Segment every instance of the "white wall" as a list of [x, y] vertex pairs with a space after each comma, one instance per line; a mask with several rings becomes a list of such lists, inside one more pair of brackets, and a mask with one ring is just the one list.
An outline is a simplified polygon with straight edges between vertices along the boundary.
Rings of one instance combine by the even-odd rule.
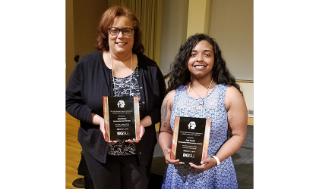
[[[239, 80], [253, 80], [253, 0], [212, 0], [211, 7], [211, 13], [209, 25], [209, 35], [213, 37], [216, 40], [220, 47], [224, 58], [231, 73]], [[161, 69], [164, 75], [168, 73], [170, 64], [176, 55], [181, 44], [186, 41], [188, 6], [188, 0], [163, 0], [162, 29], [162, 37], [161, 42], [162, 46], [161, 57]]]
[[[244, 83], [238, 82], [239, 85], [242, 92], [243, 92], [245, 101], [246, 102], [247, 110], [254, 110], [254, 84], [252, 83]], [[254, 116], [249, 114], [249, 117], [253, 117]]]
[[223, 58], [225, 59], [227, 66], [236, 79], [245, 80], [253, 80], [253, 10], [253, 0], [213, 0], [212, 2], [209, 35], [213, 37], [218, 44], [222, 52]]
[[163, 0], [162, 15], [162, 20], [161, 55], [161, 70], [164, 75], [168, 74], [170, 65], [173, 61], [182, 43], [186, 41], [187, 24], [188, 4], [188, 0]]

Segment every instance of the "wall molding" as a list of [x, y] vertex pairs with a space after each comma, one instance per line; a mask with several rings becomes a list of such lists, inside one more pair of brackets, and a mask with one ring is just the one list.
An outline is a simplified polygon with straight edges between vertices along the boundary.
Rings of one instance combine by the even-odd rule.
[[254, 83], [253, 80], [236, 80], [236, 83]]

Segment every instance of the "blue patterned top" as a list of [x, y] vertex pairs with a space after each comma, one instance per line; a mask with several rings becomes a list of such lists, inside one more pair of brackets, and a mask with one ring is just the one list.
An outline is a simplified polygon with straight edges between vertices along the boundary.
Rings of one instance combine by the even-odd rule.
[[[224, 144], [227, 139], [228, 124], [227, 117], [227, 112], [225, 108], [225, 96], [227, 85], [217, 84], [211, 92], [207, 96], [203, 105], [200, 105], [203, 99], [190, 97], [185, 86], [179, 86], [176, 90], [172, 108], [170, 123], [172, 130], [174, 129], [174, 122], [175, 116], [202, 118], [209, 118], [212, 120], [211, 125], [210, 136], [208, 150], [208, 157], [215, 155], [220, 147]], [[169, 164], [167, 167], [166, 174], [163, 181], [162, 189], [192, 189], [190, 188], [199, 189], [199, 188], [206, 189], [237, 189], [238, 187], [236, 175], [233, 163], [231, 157], [226, 158], [219, 166], [215, 166], [205, 171], [200, 171], [192, 167], [187, 164], [183, 165], [175, 165]]]
[[[141, 98], [140, 95], [138, 80], [138, 64], [137, 66], [133, 73], [130, 75], [126, 77], [122, 78], [118, 78], [114, 77], [114, 81], [115, 83], [114, 84], [112, 80], [112, 84], [114, 85], [114, 96], [138, 96], [139, 100]], [[137, 154], [136, 149], [136, 147], [134, 143], [130, 143], [123, 141], [118, 141], [117, 143], [113, 144], [109, 143], [108, 150], [108, 152], [107, 150], [108, 155], [119, 156], [124, 156]]]

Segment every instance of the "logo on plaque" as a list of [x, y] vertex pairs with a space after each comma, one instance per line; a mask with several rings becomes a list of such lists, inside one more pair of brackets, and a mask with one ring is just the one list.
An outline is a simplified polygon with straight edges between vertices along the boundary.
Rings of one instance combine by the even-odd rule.
[[125, 107], [125, 103], [124, 100], [119, 100], [117, 104], [118, 106], [118, 108], [124, 108]]
[[188, 127], [188, 129], [193, 130], [196, 128], [196, 123], [194, 121], [190, 121], [192, 122], [189, 122]]

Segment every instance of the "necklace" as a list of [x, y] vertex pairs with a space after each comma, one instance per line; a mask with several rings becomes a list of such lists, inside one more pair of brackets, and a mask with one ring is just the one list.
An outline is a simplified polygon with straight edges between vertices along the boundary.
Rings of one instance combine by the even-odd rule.
[[[202, 101], [199, 102], [199, 106], [200, 104], [203, 108], [204, 104], [204, 103], [206, 99], [208, 92], [213, 81], [213, 78], [210, 83], [208, 88], [207, 89], [206, 95], [202, 98], [197, 92], [193, 89], [195, 93], [199, 96]], [[188, 94], [190, 92], [191, 86], [191, 81], [189, 84]]]
[[[132, 53], [131, 55], [131, 69], [133, 72], [131, 75], [131, 79], [130, 79], [132, 86], [130, 88], [130, 96], [134, 96], [132, 94], [133, 85], [132, 78], [134, 71], [132, 69]], [[112, 77], [114, 85], [113, 91], [115, 94], [115, 85], [116, 87], [113, 73], [114, 68], [113, 70], [113, 63], [111, 54], [110, 52], [110, 57], [112, 69]]]

